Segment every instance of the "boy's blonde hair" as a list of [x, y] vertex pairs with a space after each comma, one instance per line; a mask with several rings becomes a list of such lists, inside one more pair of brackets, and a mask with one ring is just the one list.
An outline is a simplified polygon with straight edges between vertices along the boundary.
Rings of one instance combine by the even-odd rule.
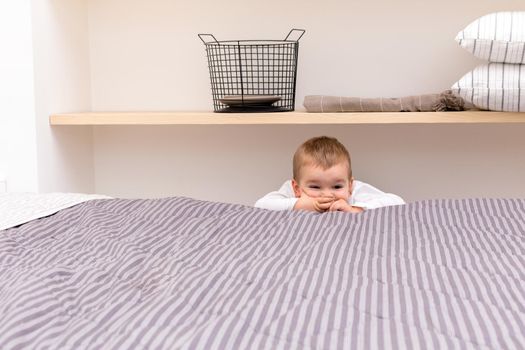
[[351, 160], [348, 150], [336, 138], [324, 136], [312, 138], [303, 143], [296, 151], [293, 158], [293, 177], [296, 181], [299, 179], [301, 167], [305, 164], [310, 163], [320, 167], [325, 170], [344, 161], [348, 166], [348, 175], [350, 180], [352, 177]]

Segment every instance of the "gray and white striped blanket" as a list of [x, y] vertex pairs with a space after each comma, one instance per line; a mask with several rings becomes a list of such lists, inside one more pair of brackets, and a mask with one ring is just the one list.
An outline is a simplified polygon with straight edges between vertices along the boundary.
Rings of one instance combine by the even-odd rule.
[[347, 349], [458, 348], [525, 349], [525, 200], [433, 200], [367, 211], [363, 214], [287, 212], [275, 212], [238, 205], [206, 202], [185, 198], [169, 198], [153, 200], [93, 200], [61, 211], [51, 216], [0, 232], [0, 349], [285, 349]]

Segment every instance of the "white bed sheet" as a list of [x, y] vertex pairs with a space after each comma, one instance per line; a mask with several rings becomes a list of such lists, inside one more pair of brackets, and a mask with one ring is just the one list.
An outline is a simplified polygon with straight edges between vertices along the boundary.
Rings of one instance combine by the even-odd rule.
[[75, 193], [47, 193], [43, 194], [33, 193], [0, 193], [0, 230], [3, 230], [20, 225], [27, 222], [56, 213], [60, 210], [79, 204], [83, 202], [95, 199], [109, 199], [110, 197], [104, 195]]

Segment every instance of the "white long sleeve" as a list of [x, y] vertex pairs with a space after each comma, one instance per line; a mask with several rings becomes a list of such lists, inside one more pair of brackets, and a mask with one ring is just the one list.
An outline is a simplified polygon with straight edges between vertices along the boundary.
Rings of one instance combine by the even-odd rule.
[[386, 193], [369, 184], [361, 182], [354, 180], [354, 184], [353, 193], [349, 201], [351, 205], [368, 209], [373, 209], [387, 206], [400, 205], [405, 204], [405, 201], [400, 197], [394, 194], [390, 193]]
[[[352, 195], [349, 199], [349, 204], [367, 209], [373, 209], [388, 206], [405, 204], [405, 201], [400, 197], [391, 193], [386, 193], [368, 184], [355, 180], [354, 179]], [[269, 193], [260, 199], [255, 203], [255, 207], [273, 210], [292, 210], [298, 199], [295, 197], [291, 183], [291, 180], [287, 180], [278, 191], [274, 191]]]
[[260, 208], [274, 210], [292, 210], [297, 202], [298, 198], [295, 197], [291, 183], [291, 180], [287, 180], [281, 187], [278, 191], [274, 191], [269, 193], [260, 199], [255, 203], [255, 207]]

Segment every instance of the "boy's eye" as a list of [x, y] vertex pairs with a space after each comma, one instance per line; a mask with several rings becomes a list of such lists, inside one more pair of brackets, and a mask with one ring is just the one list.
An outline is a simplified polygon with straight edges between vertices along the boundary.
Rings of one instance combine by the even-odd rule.
[[343, 185], [336, 185], [335, 184], [334, 189], [339, 189], [343, 188]]
[[312, 189], [318, 189], [321, 187], [314, 185], [310, 185], [309, 188]]

